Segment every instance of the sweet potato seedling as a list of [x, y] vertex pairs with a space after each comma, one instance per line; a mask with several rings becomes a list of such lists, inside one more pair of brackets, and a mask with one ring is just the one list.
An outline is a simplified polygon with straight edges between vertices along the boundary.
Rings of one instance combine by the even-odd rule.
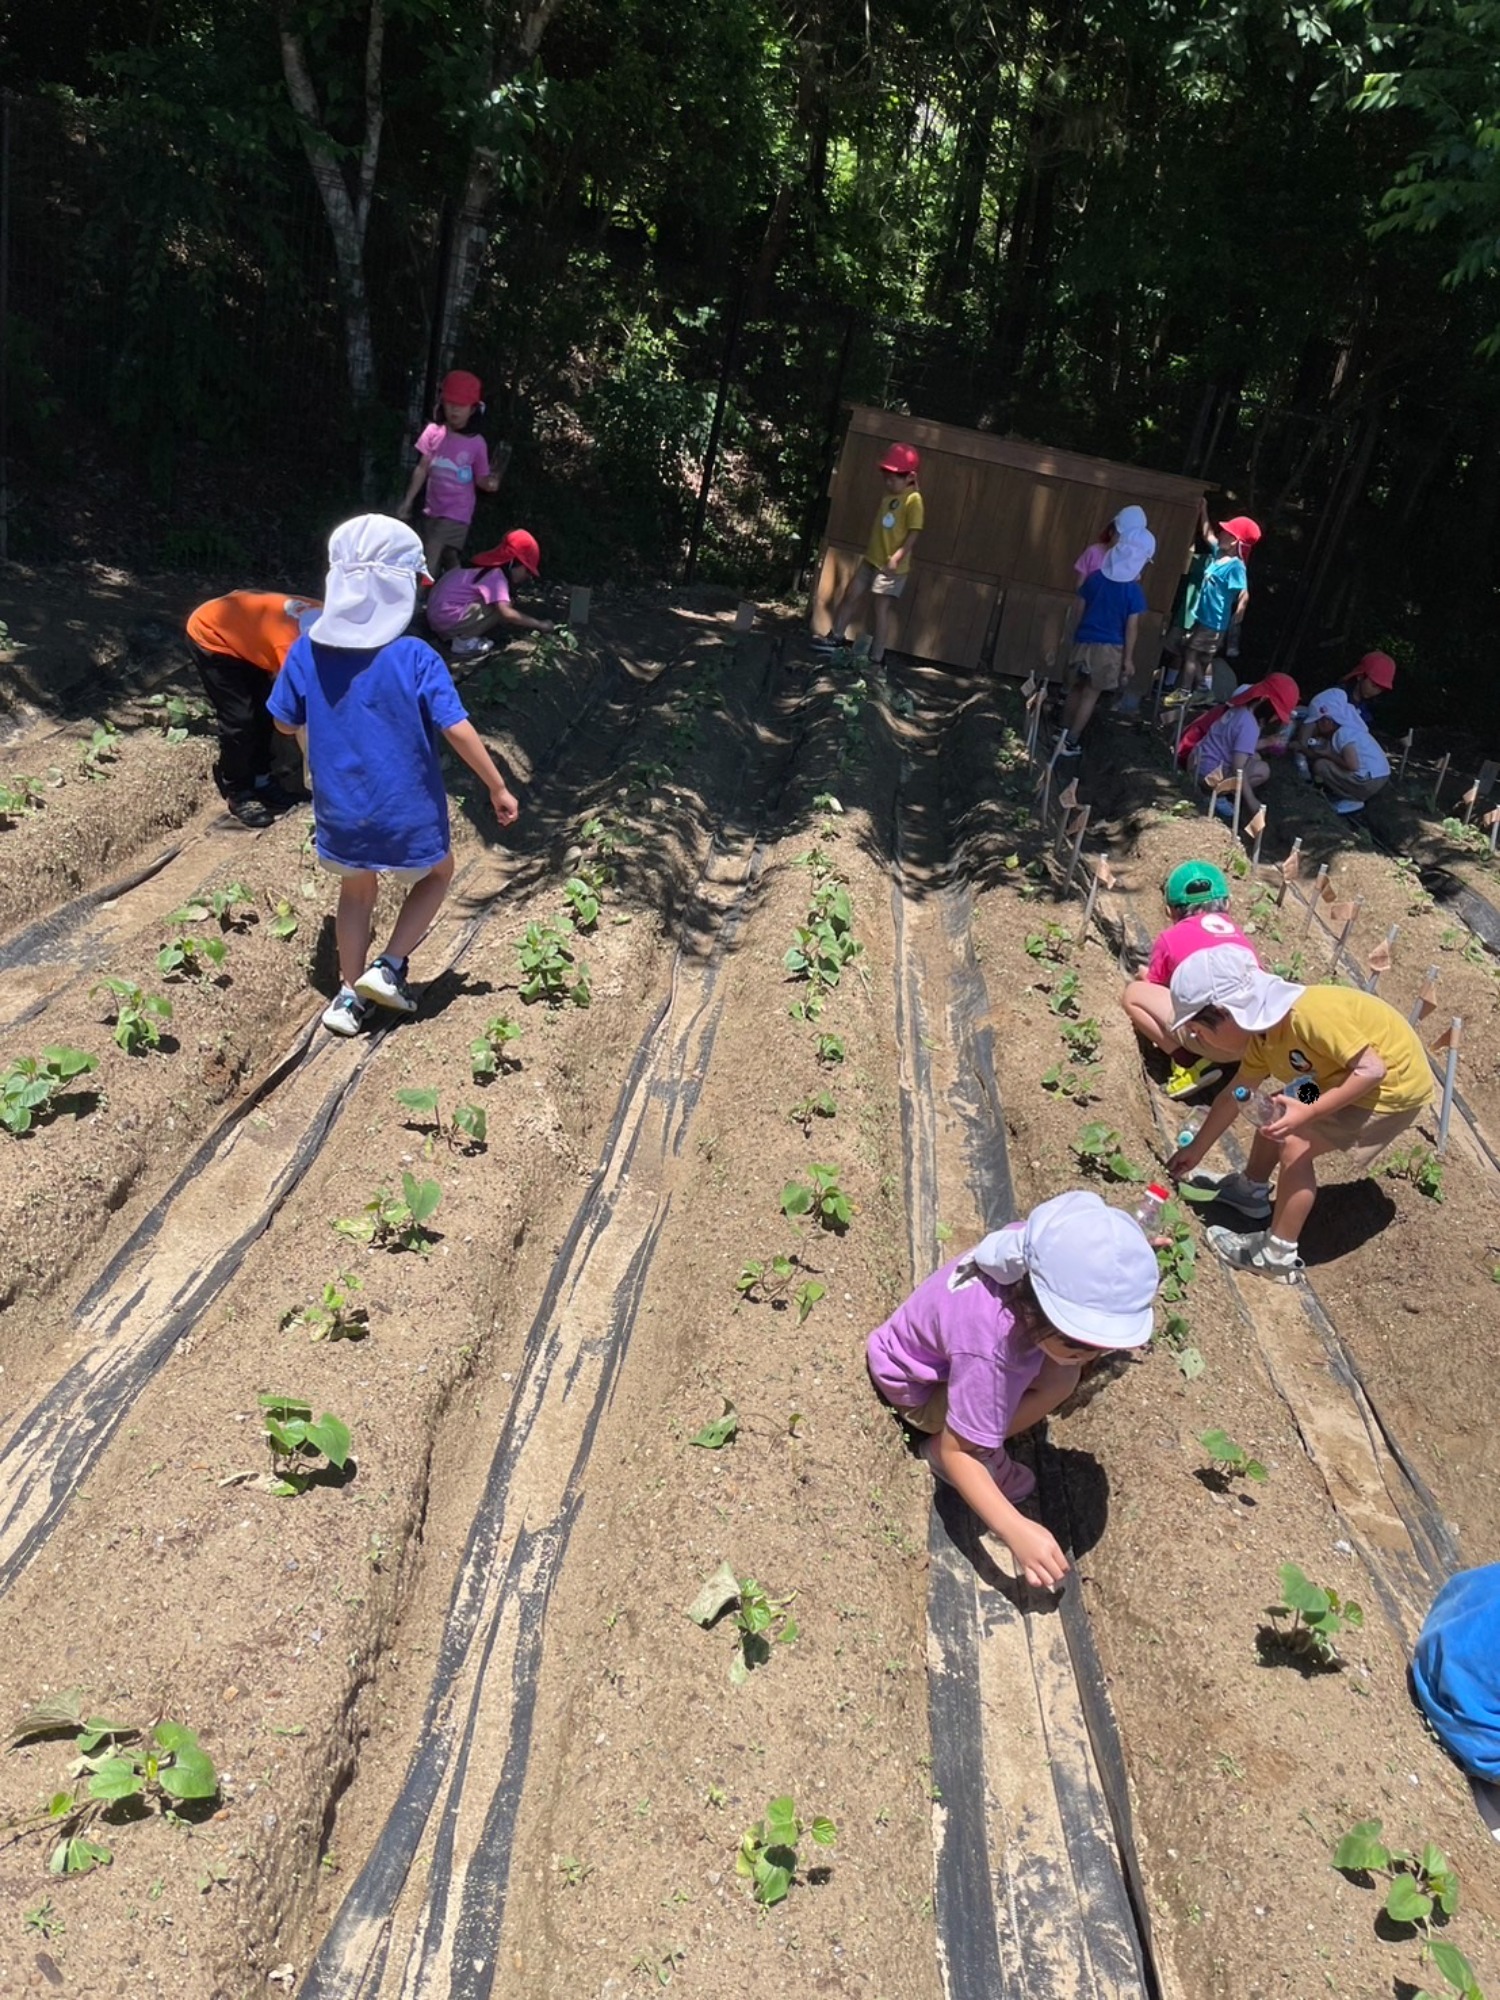
[[418, 1181], [408, 1172], [402, 1172], [402, 1198], [381, 1187], [356, 1217], [336, 1219], [332, 1225], [339, 1233], [355, 1241], [395, 1251], [408, 1250], [426, 1257], [432, 1246], [425, 1226], [442, 1201], [441, 1185], [431, 1180]]
[[791, 979], [806, 980], [819, 995], [838, 987], [845, 969], [863, 954], [863, 945], [853, 936], [852, 907], [846, 886], [830, 878], [814, 888], [806, 921], [795, 928], [796, 941], [784, 954], [783, 965]]
[[102, 991], [108, 992], [114, 999], [113, 1039], [126, 1054], [133, 1054], [159, 1047], [163, 1029], [172, 1019], [172, 1004], [165, 996], [144, 994], [141, 988], [124, 979], [107, 975], [90, 989], [90, 997]]
[[160, 723], [166, 742], [176, 745], [186, 741], [196, 726], [209, 720], [211, 712], [207, 704], [202, 701], [175, 694], [156, 693], [146, 697], [142, 706], [153, 711], [154, 719]]
[[195, 897], [178, 909], [169, 914], [167, 921], [185, 930], [212, 917], [224, 928], [245, 929], [256, 912], [255, 898], [243, 883], [236, 882]]
[[1087, 1077], [1076, 1069], [1054, 1063], [1041, 1076], [1042, 1087], [1063, 1097], [1081, 1108], [1086, 1108], [1099, 1094], [1090, 1087]]
[[773, 1600], [754, 1578], [739, 1579], [733, 1567], [726, 1561], [705, 1580], [686, 1615], [705, 1630], [712, 1628], [728, 1609], [734, 1608], [734, 1649], [729, 1671], [731, 1682], [741, 1685], [751, 1671], [769, 1661], [774, 1646], [795, 1644], [799, 1629], [787, 1610], [795, 1595], [785, 1600]]
[[455, 1109], [450, 1123], [445, 1128], [440, 1108], [438, 1091], [434, 1088], [400, 1090], [395, 1093], [397, 1102], [409, 1112], [430, 1121], [429, 1135], [423, 1148], [429, 1158], [438, 1138], [445, 1137], [450, 1147], [462, 1146], [471, 1152], [484, 1148], [487, 1128], [487, 1115], [482, 1107], [460, 1103]]
[[1212, 1429], [1200, 1434], [1198, 1441], [1208, 1455], [1215, 1470], [1225, 1475], [1244, 1478], [1256, 1483], [1265, 1483], [1268, 1478], [1266, 1467], [1220, 1429]]
[[1420, 1193], [1439, 1204], [1443, 1203], [1443, 1163], [1434, 1151], [1420, 1143], [1392, 1152], [1380, 1170], [1385, 1177], [1405, 1179]]
[[584, 933], [591, 930], [597, 925], [601, 905], [599, 897], [593, 887], [580, 876], [575, 875], [566, 882], [563, 893], [576, 929]]
[[765, 1261], [747, 1261], [742, 1267], [735, 1285], [736, 1292], [748, 1303], [766, 1302], [778, 1309], [784, 1308], [789, 1299], [797, 1308], [799, 1325], [805, 1322], [815, 1304], [826, 1296], [826, 1286], [811, 1276], [792, 1289], [798, 1270], [807, 1268], [795, 1254], [775, 1256]]
[[1196, 1273], [1197, 1238], [1186, 1209], [1178, 1200], [1165, 1203], [1157, 1228], [1157, 1238], [1155, 1252], [1161, 1277], [1160, 1296], [1168, 1304], [1182, 1303]]
[[471, 1074], [477, 1083], [504, 1071], [521, 1067], [519, 1058], [509, 1053], [509, 1045], [522, 1037], [523, 1029], [503, 1013], [492, 1018], [470, 1045]]
[[[1324, 1667], [1337, 1668], [1343, 1663], [1335, 1642], [1346, 1627], [1358, 1632], [1364, 1623], [1362, 1608], [1353, 1600], [1342, 1600], [1333, 1589], [1314, 1585], [1296, 1564], [1286, 1563], [1278, 1572], [1283, 1600], [1270, 1608], [1268, 1614], [1275, 1622], [1275, 1637], [1285, 1651], [1307, 1658]], [[1280, 1619], [1291, 1618], [1291, 1625], [1283, 1630]]]
[[184, 932], [173, 939], [158, 952], [156, 963], [160, 972], [167, 977], [180, 977], [201, 981], [222, 969], [227, 957], [227, 945], [221, 937], [203, 937]]
[[1075, 1016], [1077, 1012], [1077, 996], [1081, 981], [1076, 970], [1070, 969], [1063, 972], [1049, 992], [1048, 1005], [1049, 1011], [1058, 1016]]
[[591, 989], [587, 970], [577, 962], [569, 941], [573, 935], [572, 922], [565, 916], [551, 924], [532, 922], [517, 946], [522, 976], [520, 999], [528, 1005], [542, 999], [553, 1006], [570, 1002], [582, 1008], [590, 1005]]
[[34, 1124], [53, 1116], [57, 1101], [67, 1094], [66, 1085], [98, 1068], [98, 1058], [67, 1046], [56, 1046], [45, 1049], [40, 1058], [25, 1057], [15, 1060], [0, 1079], [0, 1124], [14, 1136], [25, 1135]]
[[271, 913], [268, 929], [271, 935], [279, 940], [288, 941], [296, 935], [299, 927], [299, 917], [291, 902], [283, 898], [268, 903]]
[[1066, 962], [1072, 952], [1073, 938], [1064, 925], [1051, 921], [1044, 921], [1041, 931], [1026, 935], [1024, 946], [1026, 954], [1037, 961]]
[[318, 1302], [285, 1311], [280, 1323], [283, 1328], [298, 1326], [305, 1327], [312, 1341], [359, 1340], [369, 1332], [369, 1309], [352, 1303], [352, 1295], [363, 1288], [361, 1279], [353, 1271], [341, 1271], [323, 1285]]
[[839, 1233], [846, 1231], [854, 1213], [854, 1205], [839, 1185], [839, 1167], [814, 1163], [808, 1167], [808, 1182], [792, 1181], [784, 1186], [781, 1199], [782, 1213], [792, 1219], [812, 1215], [823, 1228]]
[[723, 1414], [701, 1429], [687, 1441], [691, 1447], [717, 1451], [733, 1441], [739, 1430], [739, 1415], [732, 1402], [725, 1398]]
[[[346, 1423], [326, 1411], [314, 1422], [310, 1403], [274, 1393], [258, 1396], [265, 1436], [272, 1460], [274, 1480], [271, 1491], [281, 1497], [298, 1497], [327, 1467], [342, 1472], [349, 1459], [351, 1437]], [[320, 1458], [326, 1462], [322, 1467], [315, 1462]]]
[[110, 775], [107, 766], [119, 758], [119, 731], [112, 723], [95, 723], [90, 738], [80, 753], [80, 771], [88, 779], [105, 779]]
[[833, 1119], [836, 1115], [837, 1106], [832, 1094], [826, 1090], [811, 1092], [788, 1112], [791, 1121], [800, 1126], [805, 1139], [811, 1140], [813, 1120], [819, 1118]]
[[[796, 1878], [800, 1863], [799, 1845], [804, 1829], [791, 1795], [770, 1799], [764, 1818], [743, 1833], [736, 1858], [736, 1873], [749, 1883], [755, 1902], [770, 1908], [785, 1899]], [[804, 1830], [815, 1845], [824, 1849], [836, 1846], [837, 1832], [832, 1819], [819, 1815]]]
[[1096, 1017], [1087, 1017], [1079, 1021], [1064, 1023], [1060, 1030], [1061, 1037], [1068, 1051], [1069, 1060], [1076, 1065], [1089, 1065], [1099, 1061], [1102, 1038], [1101, 1024]]
[[1146, 1180], [1146, 1173], [1125, 1156], [1120, 1132], [1101, 1121], [1096, 1121], [1084, 1126], [1070, 1146], [1084, 1171], [1097, 1173], [1110, 1180], [1133, 1183]]
[[8, 1738], [12, 1745], [58, 1735], [72, 1736], [73, 1759], [67, 1773], [72, 1788], [59, 1790], [22, 1830], [42, 1830], [56, 1838], [46, 1864], [53, 1875], [81, 1875], [113, 1861], [113, 1849], [89, 1835], [91, 1826], [102, 1816], [139, 1818], [144, 1811], [154, 1811], [175, 1822], [182, 1805], [204, 1806], [218, 1796], [219, 1780], [212, 1760], [200, 1746], [196, 1732], [165, 1718], [147, 1727], [85, 1712], [80, 1691], [73, 1689], [47, 1699], [20, 1719]]
[[820, 1033], [816, 1038], [814, 1048], [815, 1058], [821, 1066], [830, 1067], [842, 1064], [846, 1056], [846, 1046], [844, 1040], [837, 1035], [829, 1033]]
[[[1332, 1866], [1350, 1877], [1382, 1875], [1389, 1879], [1381, 1913], [1392, 1924], [1414, 1928], [1422, 1938], [1421, 1961], [1434, 1966], [1445, 1983], [1445, 1991], [1463, 2000], [1484, 2000], [1473, 1969], [1463, 1952], [1446, 1940], [1432, 1938], [1432, 1922], [1451, 1918], [1458, 1911], [1460, 1896], [1459, 1878], [1444, 1850], [1427, 1841], [1416, 1851], [1389, 1848], [1382, 1839], [1382, 1822], [1374, 1817], [1357, 1823], [1337, 1841]], [[1436, 1994], [1417, 1993], [1414, 2000], [1440, 2000]]]
[[0, 783], [0, 818], [19, 819], [40, 810], [45, 803], [41, 781], [28, 776], [19, 776], [6, 783]]

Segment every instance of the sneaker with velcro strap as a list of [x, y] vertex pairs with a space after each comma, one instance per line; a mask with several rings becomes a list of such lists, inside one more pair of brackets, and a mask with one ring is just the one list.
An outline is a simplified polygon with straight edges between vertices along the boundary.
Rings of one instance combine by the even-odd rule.
[[1213, 1187], [1215, 1199], [1234, 1209], [1251, 1220], [1269, 1220], [1274, 1206], [1269, 1189], [1253, 1181], [1241, 1170], [1218, 1176], [1194, 1175], [1195, 1182], [1201, 1187]]
[[1261, 1276], [1279, 1284], [1292, 1285], [1302, 1282], [1305, 1266], [1295, 1247], [1281, 1245], [1266, 1231], [1240, 1233], [1223, 1226], [1211, 1226], [1207, 1232], [1208, 1240], [1218, 1259], [1232, 1268]]
[[411, 1015], [416, 1013], [418, 1005], [417, 996], [406, 980], [404, 962], [381, 955], [355, 981], [354, 992], [363, 1000], [397, 1013]]
[[323, 1027], [337, 1036], [348, 1038], [359, 1034], [369, 1023], [372, 1011], [370, 1003], [364, 1000], [348, 985], [341, 985], [340, 990], [321, 1017]]

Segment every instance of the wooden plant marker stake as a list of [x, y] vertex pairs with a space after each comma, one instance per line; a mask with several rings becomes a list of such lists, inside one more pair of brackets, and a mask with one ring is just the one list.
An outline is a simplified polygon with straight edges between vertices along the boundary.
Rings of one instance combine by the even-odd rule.
[[1465, 826], [1469, 826], [1479, 795], [1478, 779], [1476, 778], [1463, 794], [1459, 802], [1464, 807], [1463, 822]]
[[1481, 824], [1489, 826], [1490, 832], [1489, 844], [1492, 855], [1497, 852], [1497, 842], [1500, 842], [1500, 806], [1490, 810], [1482, 816]]
[[1253, 839], [1254, 844], [1251, 859], [1253, 868], [1260, 865], [1263, 838], [1266, 826], [1266, 811], [1262, 805], [1246, 824], [1245, 831], [1247, 836]]
[[1400, 925], [1393, 924], [1389, 927], [1384, 940], [1373, 948], [1368, 958], [1368, 991], [1376, 994], [1381, 976], [1391, 969], [1393, 961], [1393, 948]]
[[1309, 938], [1318, 907], [1327, 884], [1328, 867], [1324, 863], [1319, 869], [1308, 904], [1308, 913], [1304, 933], [1304, 939]]
[[1430, 965], [1408, 1017], [1410, 1025], [1416, 1026], [1436, 1009], [1438, 966]]
[[1408, 762], [1413, 745], [1414, 737], [1414, 729], [1409, 729], [1402, 741], [1402, 751], [1397, 774], [1397, 786], [1404, 781]]
[[1080, 809], [1077, 794], [1078, 781], [1075, 777], [1059, 792], [1057, 800], [1060, 816], [1058, 830], [1054, 847], [1054, 857], [1060, 858], [1064, 842], [1071, 829], [1070, 819]]
[[1220, 768], [1206, 775], [1203, 780], [1207, 794], [1206, 817], [1213, 817], [1215, 808], [1220, 791], [1225, 785], [1227, 781], [1225, 772]]
[[1100, 887], [1112, 886], [1113, 877], [1106, 855], [1101, 852], [1091, 873], [1089, 886], [1077, 939], [1080, 945], [1085, 941], [1092, 921]]
[[1431, 795], [1431, 803], [1433, 811], [1437, 810], [1440, 791], [1446, 777], [1451, 757], [1451, 752], [1444, 754], [1439, 764]]
[[1461, 1017], [1454, 1017], [1449, 1028], [1434, 1047], [1446, 1050], [1447, 1055], [1438, 1127], [1436, 1150], [1439, 1156], [1446, 1154], [1454, 1095], [1463, 1022]]
[[1288, 886], [1294, 880], [1299, 879], [1302, 841], [1300, 836], [1294, 839], [1291, 851], [1280, 866], [1281, 880], [1276, 899], [1278, 910], [1283, 906]]
[[590, 622], [592, 591], [591, 587], [574, 587], [570, 589], [568, 623], [572, 627], [579, 630], [587, 628]]
[[1064, 896], [1070, 894], [1081, 857], [1081, 852], [1092, 809], [1090, 805], [1085, 804], [1076, 815], [1073, 824], [1077, 829], [1064, 886]]
[[1174, 767], [1180, 767], [1181, 757], [1181, 743], [1188, 712], [1187, 704], [1183, 703], [1177, 708], [1173, 751]]

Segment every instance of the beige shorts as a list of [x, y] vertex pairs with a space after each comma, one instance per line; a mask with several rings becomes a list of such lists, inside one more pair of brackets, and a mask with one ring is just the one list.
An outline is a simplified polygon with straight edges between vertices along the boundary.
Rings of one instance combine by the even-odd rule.
[[1208, 662], [1227, 645], [1228, 634], [1196, 623], [1187, 636], [1185, 650], [1188, 655], [1200, 662]]
[[319, 867], [334, 875], [341, 877], [355, 877], [373, 873], [402, 886], [411, 886], [433, 872], [433, 868], [412, 868], [378, 867], [371, 869], [362, 869], [337, 863], [319, 854], [317, 858]]
[[1121, 686], [1123, 665], [1123, 650], [1121, 646], [1098, 643], [1082, 643], [1074, 646], [1069, 662], [1070, 670], [1088, 681], [1099, 692], [1111, 692]]
[[925, 1434], [936, 1435], [944, 1429], [948, 1415], [948, 1389], [946, 1383], [936, 1388], [926, 1401], [915, 1408], [904, 1408], [895, 1404], [889, 1405], [906, 1425]]
[[1417, 1122], [1430, 1107], [1426, 1105], [1399, 1112], [1382, 1114], [1354, 1105], [1316, 1121], [1305, 1129], [1308, 1137], [1313, 1140], [1319, 1154], [1335, 1152], [1344, 1153], [1358, 1172], [1367, 1172], [1382, 1153]]
[[876, 567], [871, 587], [873, 596], [895, 599], [900, 598], [904, 592], [908, 581], [908, 573], [902, 572], [890, 577]]

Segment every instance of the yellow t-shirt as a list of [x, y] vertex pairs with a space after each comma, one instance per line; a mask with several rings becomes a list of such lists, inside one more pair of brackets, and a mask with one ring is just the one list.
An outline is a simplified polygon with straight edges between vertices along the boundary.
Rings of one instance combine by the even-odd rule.
[[1238, 1081], [1252, 1087], [1270, 1077], [1284, 1083], [1311, 1076], [1322, 1092], [1345, 1081], [1358, 1055], [1372, 1047], [1387, 1067], [1383, 1081], [1355, 1102], [1381, 1116], [1421, 1108], [1432, 1100], [1433, 1078], [1422, 1042], [1403, 1016], [1380, 998], [1354, 989], [1321, 985], [1308, 987], [1283, 1022], [1264, 1034], [1253, 1035], [1241, 1063]]
[[[875, 521], [866, 550], [866, 560], [879, 569], [890, 564], [893, 553], [903, 545], [909, 534], [924, 526], [924, 508], [920, 493], [910, 490], [898, 494], [885, 496]], [[898, 573], [904, 573], [909, 569], [909, 554], [897, 567]]]

